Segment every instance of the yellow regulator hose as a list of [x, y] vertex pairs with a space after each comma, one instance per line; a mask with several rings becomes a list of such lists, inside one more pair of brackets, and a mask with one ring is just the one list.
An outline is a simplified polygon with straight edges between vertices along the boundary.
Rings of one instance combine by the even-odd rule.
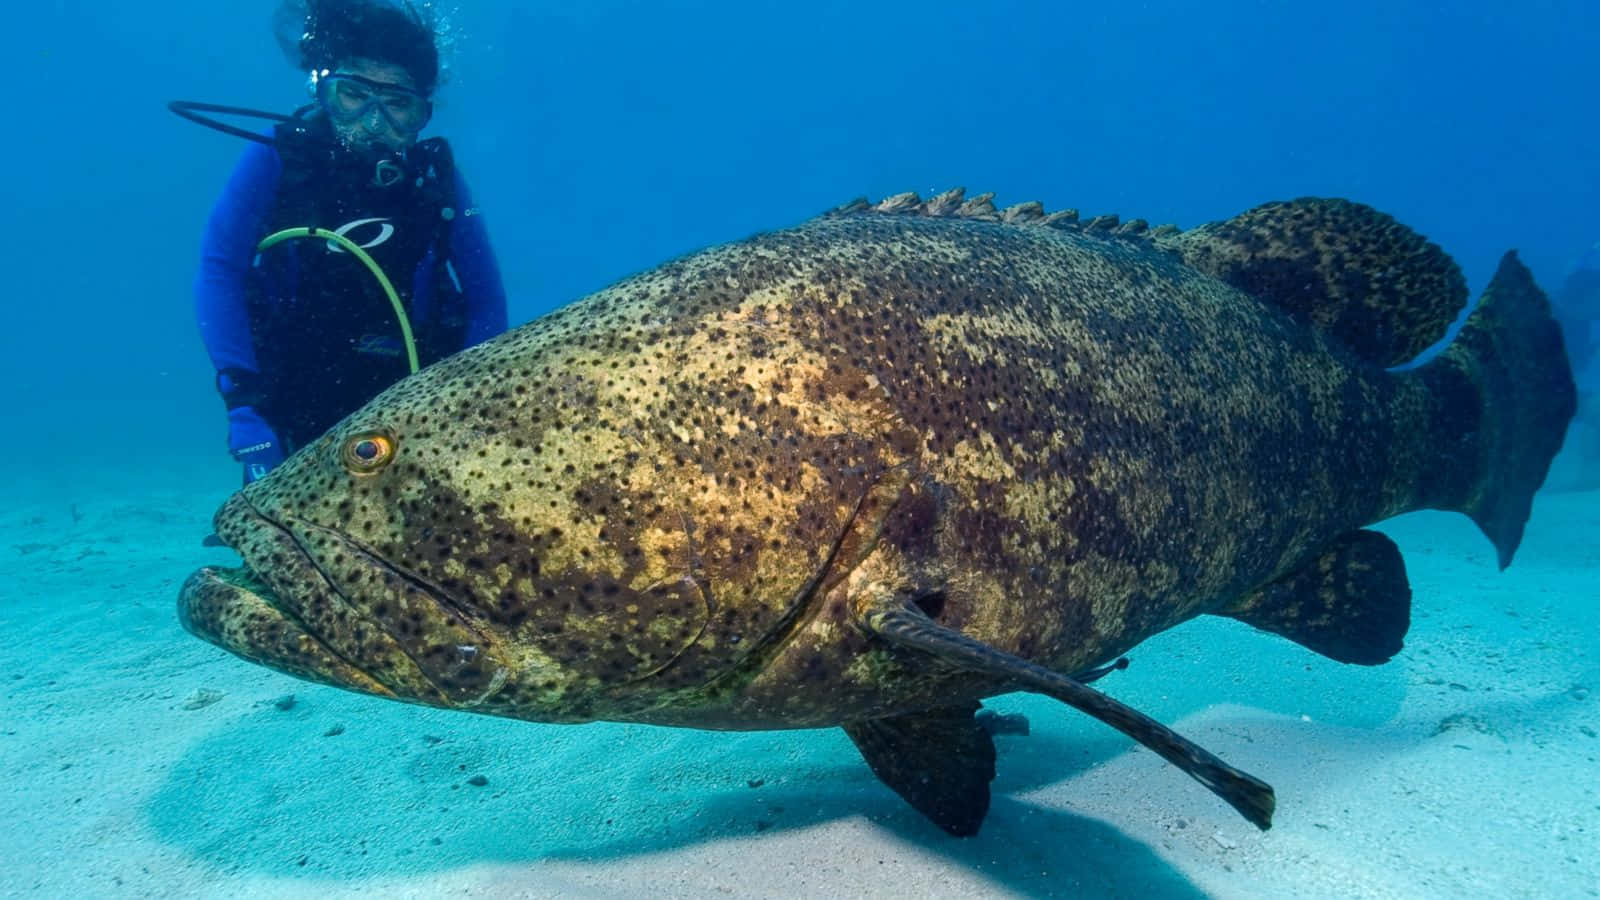
[[328, 240], [340, 246], [365, 265], [377, 280], [391, 303], [403, 337], [410, 373], [415, 374], [420, 368], [416, 345], [409, 318], [397, 293], [389, 279], [373, 258], [360, 246], [345, 236], [325, 229], [309, 227], [297, 227], [283, 230], [267, 236], [258, 244], [257, 251], [262, 252], [286, 240], [304, 238]]

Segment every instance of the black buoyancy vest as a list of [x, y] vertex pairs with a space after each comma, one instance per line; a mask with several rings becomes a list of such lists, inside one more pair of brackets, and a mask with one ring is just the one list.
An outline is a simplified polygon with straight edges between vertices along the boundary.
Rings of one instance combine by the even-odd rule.
[[[441, 137], [420, 142], [389, 163], [400, 177], [388, 185], [378, 184], [376, 161], [363, 159], [336, 144], [325, 121], [297, 119], [278, 127], [276, 145], [283, 166], [277, 193], [262, 236], [305, 225], [338, 232], [364, 248], [388, 277], [408, 312], [422, 366], [462, 348], [466, 331], [465, 303], [448, 269], [450, 223], [456, 213], [453, 162], [448, 145]], [[258, 255], [249, 302], [252, 336], [261, 378], [261, 413], [293, 447], [310, 441], [409, 372], [401, 329], [389, 298], [373, 274], [354, 256], [331, 242], [306, 238], [283, 242]], [[429, 296], [419, 304], [416, 280], [419, 266], [430, 251], [434, 256], [432, 284], [422, 286]]]

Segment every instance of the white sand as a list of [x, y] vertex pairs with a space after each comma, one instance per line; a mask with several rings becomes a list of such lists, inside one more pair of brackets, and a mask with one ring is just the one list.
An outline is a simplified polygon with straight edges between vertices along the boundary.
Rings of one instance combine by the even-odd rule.
[[[197, 545], [224, 490], [196, 490], [176, 482], [225, 487], [234, 473], [221, 466], [166, 474], [170, 483], [114, 493], [67, 478], [33, 487], [0, 515], [0, 558], [7, 561], [0, 610], [0, 673], [5, 693], [0, 821], [6, 823], [0, 894], [48, 896], [685, 896], [1600, 897], [1600, 492], [1541, 495], [1516, 565], [1497, 574], [1490, 546], [1463, 517], [1421, 513], [1386, 525], [1405, 552], [1415, 592], [1414, 626], [1403, 655], [1380, 669], [1343, 667], [1232, 622], [1206, 619], [1148, 641], [1104, 687], [1277, 787], [1276, 827], [1261, 834], [1188, 778], [1099, 724], [1047, 699], [1015, 694], [990, 705], [1031, 716], [1033, 736], [1001, 738], [994, 806], [978, 838], [949, 839], [877, 783], [840, 731], [728, 735], [627, 726], [541, 726], [421, 709], [312, 686], [239, 661], [181, 631], [173, 613], [178, 585], [193, 567], [231, 557]], [[184, 708], [196, 691], [221, 692], [214, 704]]]

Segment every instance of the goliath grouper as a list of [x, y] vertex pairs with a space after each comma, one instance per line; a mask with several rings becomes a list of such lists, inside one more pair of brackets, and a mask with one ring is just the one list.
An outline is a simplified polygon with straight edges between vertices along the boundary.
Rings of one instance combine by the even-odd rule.
[[1263, 829], [1271, 823], [1272, 788], [1086, 684], [1141, 640], [1204, 613], [1233, 617], [1345, 663], [1378, 664], [1398, 652], [1409, 623], [1410, 590], [1397, 547], [1364, 525], [1422, 507], [1466, 512], [1508, 563], [1575, 404], [1571, 372], [1545, 297], [1512, 253], [1443, 355], [1407, 372], [1391, 370], [1439, 339], [1467, 299], [1463, 276], [1440, 249], [1376, 210], [1337, 199], [1274, 203], [1190, 232], [991, 203], [953, 191], [924, 202], [911, 195], [851, 204], [796, 227], [693, 254], [634, 277], [401, 381], [219, 509], [214, 526], [245, 567], [200, 569], [183, 587], [179, 611], [186, 628], [244, 658], [314, 681], [403, 701], [544, 722], [607, 720], [731, 730], [843, 726], [878, 777], [950, 834], [975, 834], [987, 810], [996, 754], [980, 699], [1020, 689], [1052, 696], [1119, 729], [1194, 777]]

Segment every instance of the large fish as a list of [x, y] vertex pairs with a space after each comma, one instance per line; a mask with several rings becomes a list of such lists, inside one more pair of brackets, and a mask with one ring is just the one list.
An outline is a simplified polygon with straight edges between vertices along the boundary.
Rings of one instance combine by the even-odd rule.
[[1545, 298], [1511, 253], [1449, 349], [1419, 369], [1392, 371], [1441, 337], [1467, 298], [1460, 271], [1441, 250], [1374, 209], [1335, 199], [1274, 203], [1190, 232], [991, 203], [953, 191], [924, 202], [912, 195], [852, 204], [799, 226], [696, 253], [629, 279], [402, 381], [219, 509], [215, 529], [246, 565], [197, 571], [183, 587], [179, 613], [189, 630], [247, 659], [314, 681], [405, 701], [544, 722], [625, 721], [713, 729], [844, 727], [877, 776], [951, 834], [974, 834], [987, 810], [996, 754], [979, 700], [1016, 689], [1048, 694], [1109, 723], [1179, 766], [1265, 829], [1275, 806], [1271, 788], [1087, 684], [1139, 641], [1201, 614], [1229, 615], [1347, 663], [1378, 664], [1398, 652], [1409, 621], [1410, 591], [1397, 547], [1364, 525], [1420, 507], [1462, 511], [1477, 521], [1507, 565], [1575, 404], [1571, 373]]

